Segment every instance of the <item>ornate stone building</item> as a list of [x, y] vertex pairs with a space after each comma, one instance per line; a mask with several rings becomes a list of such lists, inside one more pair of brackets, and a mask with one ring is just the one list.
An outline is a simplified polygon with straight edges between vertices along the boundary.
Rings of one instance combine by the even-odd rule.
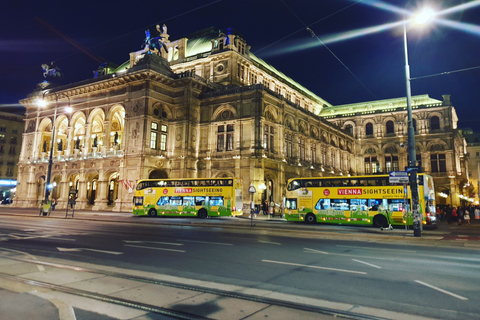
[[[254, 55], [241, 35], [211, 28], [171, 42], [165, 26], [159, 37], [166, 46], [159, 51], [151, 48], [131, 53], [129, 61], [117, 68], [104, 66], [95, 72], [95, 78], [45, 90], [38, 90], [20, 102], [26, 107], [26, 123], [19, 168], [17, 193], [19, 206], [35, 206], [43, 196], [52, 126], [55, 118], [55, 133], [52, 178], [55, 184], [52, 194], [60, 208], [64, 207], [70, 190], [78, 190], [77, 207], [103, 210], [130, 210], [136, 181], [145, 178], [190, 178], [234, 176], [244, 179], [244, 200], [249, 200], [248, 187], [252, 184], [256, 186], [255, 202], [266, 200], [280, 202], [288, 178], [299, 176], [343, 175], [382, 171], [388, 167], [387, 154], [391, 156], [390, 167], [402, 169], [406, 152], [398, 145], [406, 131], [401, 123], [407, 114], [400, 104], [404, 99], [370, 102], [363, 112], [362, 105], [333, 106]], [[455, 112], [448, 99], [440, 101], [421, 96], [416, 98], [415, 116], [418, 122], [419, 136], [426, 138], [417, 142], [425, 162], [430, 154], [442, 154], [449, 159], [440, 157], [438, 178], [442, 177], [443, 165], [448, 166], [448, 174], [456, 175], [462, 172], [456, 161], [459, 150], [456, 128]], [[439, 127], [429, 131], [428, 122], [435, 113]], [[36, 105], [39, 98], [51, 103], [49, 109], [41, 109]], [[367, 155], [371, 164], [378, 162], [374, 169], [365, 165]], [[63, 111], [67, 104], [74, 109], [69, 115]], [[452, 180], [445, 180], [445, 186], [452, 186]], [[389, 126], [394, 121], [394, 137]], [[384, 107], [396, 103], [396, 109]], [[56, 107], [59, 115], [54, 117]]]

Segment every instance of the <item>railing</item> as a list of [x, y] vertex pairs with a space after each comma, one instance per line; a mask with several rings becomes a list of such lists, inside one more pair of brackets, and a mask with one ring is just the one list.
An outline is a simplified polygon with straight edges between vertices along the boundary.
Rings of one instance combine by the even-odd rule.
[[[54, 161], [73, 161], [85, 159], [95, 159], [111, 157], [116, 157], [124, 155], [124, 150], [111, 150], [104, 152], [92, 152], [85, 154], [79, 152], [75, 154], [63, 155], [55, 155], [53, 158]], [[33, 160], [34, 163], [48, 163], [48, 154], [46, 154]]]

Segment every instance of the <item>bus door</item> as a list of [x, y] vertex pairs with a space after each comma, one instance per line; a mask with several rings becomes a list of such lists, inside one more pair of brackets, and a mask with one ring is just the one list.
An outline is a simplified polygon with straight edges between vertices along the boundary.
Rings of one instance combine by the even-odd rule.
[[301, 221], [304, 220], [306, 214], [310, 212], [314, 212], [313, 208], [312, 201], [313, 192], [307, 188], [302, 188], [298, 190], [298, 205], [297, 203], [298, 208], [299, 218]]
[[144, 210], [148, 211], [149, 208], [155, 208], [156, 206], [157, 199], [156, 198], [156, 189], [152, 188], [147, 188], [145, 189], [144, 190]]

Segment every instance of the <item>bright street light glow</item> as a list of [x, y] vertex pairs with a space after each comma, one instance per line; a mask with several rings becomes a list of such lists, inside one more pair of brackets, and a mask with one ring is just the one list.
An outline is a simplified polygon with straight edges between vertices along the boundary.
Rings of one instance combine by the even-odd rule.
[[37, 99], [36, 103], [38, 107], [44, 108], [44, 106], [45, 108], [47, 104], [45, 100], [43, 99]]
[[432, 19], [435, 14], [435, 12], [431, 9], [425, 9], [416, 15], [416, 16], [414, 20], [416, 24], [424, 24], [428, 22]]

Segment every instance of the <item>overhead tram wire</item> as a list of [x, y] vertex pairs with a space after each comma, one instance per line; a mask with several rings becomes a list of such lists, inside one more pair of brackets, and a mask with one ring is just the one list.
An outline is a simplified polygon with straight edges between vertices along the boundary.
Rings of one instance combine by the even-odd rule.
[[[305, 29], [306, 30], [310, 32], [311, 36], [316, 38], [320, 43], [323, 46], [336, 58], [338, 62], [343, 65], [346, 70], [375, 98], [375, 100], [379, 100], [378, 99], [374, 93], [354, 74], [343, 62], [339, 57], [335, 55], [335, 54], [309, 27], [283, 0], [281, 0], [282, 2], [299, 21], [304, 25]], [[353, 4], [352, 5], [359, 3], [361, 0]]]
[[426, 78], [438, 76], [445, 75], [447, 75], [460, 72], [473, 70], [476, 69], [480, 69], [480, 66], [475, 66], [477, 67], [473, 67], [461, 69], [439, 73], [428, 75], [416, 77], [410, 78], [410, 80], [414, 80]]
[[[359, 0], [354, 3], [343, 8], [333, 13], [326, 16], [321, 19], [314, 22], [310, 24], [310, 27], [333, 16], [357, 4], [363, 1], [364, 0]], [[296, 31], [264, 47], [259, 49], [254, 52], [256, 54], [259, 52], [264, 50], [282, 41], [292, 36], [305, 30], [304, 28], [301, 28]], [[309, 29], [308, 27], [307, 30]]]

